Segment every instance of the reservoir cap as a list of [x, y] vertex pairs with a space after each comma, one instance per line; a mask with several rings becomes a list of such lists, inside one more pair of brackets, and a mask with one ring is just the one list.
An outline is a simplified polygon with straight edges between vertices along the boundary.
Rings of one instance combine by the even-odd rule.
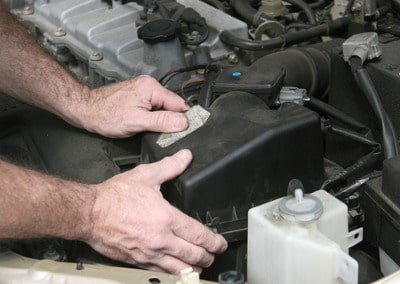
[[306, 194], [304, 195], [302, 188], [298, 188], [293, 191], [293, 195], [285, 197], [280, 201], [279, 206], [279, 210], [282, 217], [287, 220], [294, 221], [306, 222], [318, 219], [321, 215], [323, 210], [323, 206], [321, 200], [314, 196]]

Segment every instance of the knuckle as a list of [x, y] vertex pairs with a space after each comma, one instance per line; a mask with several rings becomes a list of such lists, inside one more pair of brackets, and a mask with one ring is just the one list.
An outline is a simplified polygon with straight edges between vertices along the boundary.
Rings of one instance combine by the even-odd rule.
[[171, 168], [171, 169], [175, 168], [176, 161], [175, 157], [171, 156], [169, 156], [165, 158], [165, 163], [167, 168]]
[[214, 260], [214, 256], [206, 251], [205, 249], [197, 247], [198, 248], [193, 248], [185, 251], [185, 261], [193, 265], [196, 265], [200, 267], [208, 267], [212, 264]]
[[169, 214], [169, 211], [163, 211], [163, 214], [160, 214], [159, 217], [158, 224], [160, 229], [169, 231], [172, 229], [170, 229], [173, 225], [175, 218]]
[[148, 254], [142, 253], [135, 253], [137, 254], [130, 256], [132, 257], [132, 261], [129, 262], [132, 264], [144, 264], [148, 263], [151, 259]]
[[168, 125], [168, 123], [171, 119], [168, 112], [158, 112], [158, 114], [156, 122], [157, 125], [164, 128], [164, 127]]
[[207, 253], [202, 249], [200, 249], [195, 252], [196, 251], [192, 251], [191, 256], [192, 257], [191, 262], [193, 264], [204, 264], [206, 261], [208, 264]]
[[208, 233], [207, 229], [208, 230], [205, 226], [201, 226], [196, 233], [193, 240], [194, 244], [199, 245], [203, 245], [201, 244], [205, 243], [206, 238], [207, 238]]
[[165, 249], [167, 245], [167, 241], [166, 240], [163, 236], [159, 235], [155, 236], [153, 236], [149, 238], [147, 242], [147, 246], [150, 251], [161, 251]]
[[144, 81], [144, 83], [150, 83], [154, 81], [154, 79], [150, 76], [146, 74], [141, 75], [139, 76], [140, 80]]
[[137, 174], [138, 178], [145, 179], [143, 180], [151, 179], [153, 176], [154, 175], [152, 169], [149, 165], [143, 164], [136, 167], [135, 168], [135, 173]]

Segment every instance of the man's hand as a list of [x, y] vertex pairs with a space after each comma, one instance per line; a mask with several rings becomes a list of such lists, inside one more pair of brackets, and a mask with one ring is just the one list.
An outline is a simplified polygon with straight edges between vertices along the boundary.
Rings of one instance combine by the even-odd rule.
[[191, 161], [192, 156], [189, 150], [182, 150], [174, 155], [152, 164], [141, 165], [130, 171], [116, 176], [98, 185], [96, 201], [93, 209], [92, 218], [93, 225], [89, 236], [85, 241], [98, 251], [114, 259], [137, 265], [147, 269], [170, 272], [177, 274], [183, 269], [190, 266], [199, 271], [203, 267], [208, 267], [214, 260], [213, 254], [222, 252], [227, 248], [227, 244], [223, 237], [215, 234], [203, 225], [172, 206], [163, 198], [159, 190], [162, 183], [175, 177], [183, 172]]
[[[212, 232], [206, 227], [169, 204], [162, 196], [159, 190], [162, 183], [182, 173], [193, 158], [189, 150], [182, 150], [174, 155], [152, 164], [141, 165], [130, 171], [118, 175], [100, 184], [91, 185], [65, 180], [11, 164], [0, 160], [0, 170], [3, 174], [0, 184], [1, 191], [0, 216], [8, 216], [0, 219], [0, 239], [19, 239], [56, 237], [71, 240], [81, 240], [86, 242], [99, 252], [111, 258], [137, 265], [144, 268], [177, 273], [190, 266], [199, 271], [213, 262], [213, 254], [222, 252], [228, 247], [223, 237]], [[24, 208], [16, 211], [15, 208]]]
[[10, 14], [4, 4], [0, 0], [0, 91], [33, 105], [49, 111], [61, 117], [75, 126], [110, 137], [127, 137], [141, 131], [171, 132], [183, 130], [189, 126], [185, 116], [181, 112], [188, 109], [183, 99], [161, 86], [155, 79], [145, 75], [120, 83], [93, 90], [79, 83], [63, 68], [38, 46], [35, 40], [27, 34], [26, 30]]
[[155, 79], [149, 76], [143, 75], [133, 79], [97, 89], [91, 90], [84, 103], [77, 107], [78, 111], [75, 120], [79, 120], [77, 124], [90, 131], [98, 133], [108, 137], [125, 137], [130, 136], [142, 131], [171, 132], [184, 130], [188, 127], [188, 123], [184, 113], [179, 113], [189, 108], [182, 98], [161, 86]]

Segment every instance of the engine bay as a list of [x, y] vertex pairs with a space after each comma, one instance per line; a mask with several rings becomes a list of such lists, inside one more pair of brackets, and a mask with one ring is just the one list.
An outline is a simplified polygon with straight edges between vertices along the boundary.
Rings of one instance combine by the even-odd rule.
[[[229, 243], [228, 251], [217, 256], [213, 265], [203, 271], [202, 278], [216, 282], [220, 273], [229, 269], [247, 273], [248, 210], [287, 195], [291, 180], [300, 179], [307, 194], [323, 189], [347, 206], [348, 232], [363, 229], [363, 240], [350, 249], [350, 255], [358, 261], [358, 283], [369, 283], [397, 270], [400, 263], [400, 188], [400, 161], [397, 135], [400, 131], [400, 98], [397, 94], [400, 86], [400, 18], [400, 2], [396, 0], [202, 0], [140, 0], [136, 1], [68, 0], [4, 0], [11, 11], [49, 53], [81, 82], [93, 88], [115, 83], [144, 74], [155, 77], [161, 84], [180, 95], [191, 105], [199, 105], [210, 112], [210, 117], [202, 127], [164, 149], [156, 143], [160, 133], [145, 133], [126, 139], [109, 139], [74, 128], [54, 115], [15, 100], [5, 95], [0, 95], [0, 155], [14, 162], [55, 175], [88, 183], [99, 183], [112, 176], [143, 163], [154, 162], [183, 148], [191, 149], [194, 157], [193, 162], [181, 176], [163, 185], [163, 196], [173, 205], [225, 237]], [[57, 239], [4, 242], [2, 249], [11, 249], [21, 255], [36, 259], [128, 266], [103, 257], [82, 242]]]

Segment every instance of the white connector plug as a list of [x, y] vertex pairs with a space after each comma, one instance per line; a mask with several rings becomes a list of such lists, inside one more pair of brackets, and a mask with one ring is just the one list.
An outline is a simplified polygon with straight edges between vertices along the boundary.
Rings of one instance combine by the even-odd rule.
[[379, 41], [377, 33], [373, 32], [366, 32], [364, 33], [356, 34], [347, 39], [342, 45], [343, 49], [344, 61], [348, 62], [350, 58], [355, 56], [361, 59], [362, 65], [366, 59], [373, 59], [378, 57], [383, 53], [379, 45]]
[[199, 272], [197, 272], [193, 271], [192, 267], [189, 267], [181, 271], [180, 278], [176, 283], [177, 284], [201, 284], [199, 274]]

